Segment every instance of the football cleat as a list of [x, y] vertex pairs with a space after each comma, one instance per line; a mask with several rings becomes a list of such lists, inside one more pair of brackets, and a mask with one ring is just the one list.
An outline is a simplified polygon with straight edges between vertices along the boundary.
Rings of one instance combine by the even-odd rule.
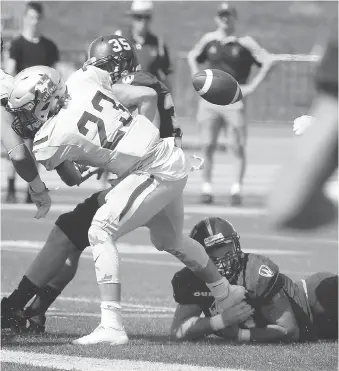
[[229, 285], [229, 293], [227, 297], [220, 301], [215, 301], [216, 310], [220, 313], [227, 309], [228, 309], [242, 302], [245, 298], [246, 291], [244, 287], [243, 286], [233, 285]]
[[88, 335], [82, 337], [73, 341], [72, 344], [85, 345], [90, 345], [102, 343], [108, 343], [112, 345], [120, 345], [127, 344], [129, 340], [124, 328], [117, 329], [110, 327], [106, 327], [99, 325], [93, 332]]
[[8, 298], [4, 297], [1, 301], [1, 327], [2, 329], [9, 328], [18, 333], [24, 332], [26, 328], [27, 322], [26, 315], [25, 317], [25, 313], [22, 309], [13, 310], [9, 304]]
[[26, 333], [30, 333], [39, 335], [44, 333], [45, 331], [46, 316], [44, 315], [38, 315], [28, 319], [28, 322], [25, 331]]

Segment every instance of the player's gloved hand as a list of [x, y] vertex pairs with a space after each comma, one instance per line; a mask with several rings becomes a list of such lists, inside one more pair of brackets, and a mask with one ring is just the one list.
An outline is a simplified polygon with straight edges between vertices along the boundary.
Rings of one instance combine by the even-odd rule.
[[315, 118], [311, 116], [307, 115], [302, 115], [294, 120], [293, 129], [295, 135], [300, 135], [304, 133], [310, 125], [314, 122]]
[[40, 192], [35, 192], [29, 185], [29, 193], [32, 200], [35, 204], [38, 209], [38, 210], [35, 216], [36, 219], [44, 218], [47, 214], [50, 209], [52, 201], [49, 195], [49, 191], [43, 182], [45, 188], [44, 190]]

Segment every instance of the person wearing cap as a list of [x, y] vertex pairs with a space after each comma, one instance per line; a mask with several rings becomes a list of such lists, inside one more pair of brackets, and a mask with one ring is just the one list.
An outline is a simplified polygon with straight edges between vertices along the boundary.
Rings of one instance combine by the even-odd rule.
[[154, 10], [152, 1], [143, 1], [137, 0], [132, 2], [131, 8], [127, 14], [131, 20], [131, 26], [126, 30], [117, 30], [115, 33], [124, 37], [131, 41], [136, 46], [138, 59], [141, 66], [141, 70], [148, 72], [154, 75], [170, 89], [171, 87], [170, 75], [172, 72], [172, 68], [168, 49], [162, 38], [156, 35], [150, 31], [150, 25], [153, 15], [153, 10]]
[[[272, 55], [264, 49], [250, 36], [239, 37], [235, 35], [235, 29], [237, 18], [236, 8], [227, 3], [223, 3], [219, 6], [215, 19], [217, 29], [204, 35], [188, 54], [188, 61], [192, 74], [198, 72], [200, 64], [205, 64], [205, 68], [219, 69], [231, 74], [239, 83], [245, 98], [241, 101], [228, 106], [217, 106], [200, 98], [197, 118], [200, 129], [205, 160], [205, 166], [203, 170], [203, 176], [201, 202], [205, 204], [213, 203], [212, 180], [213, 157], [221, 128], [225, 127], [230, 136], [229, 144], [235, 157], [234, 169], [235, 173], [235, 179], [230, 191], [230, 204], [234, 207], [242, 204], [241, 190], [246, 167], [246, 153], [245, 149], [247, 136], [247, 125], [245, 113], [246, 97], [254, 92], [259, 85], [264, 79], [272, 64]], [[259, 66], [259, 71], [249, 83], [248, 79], [253, 65]]]

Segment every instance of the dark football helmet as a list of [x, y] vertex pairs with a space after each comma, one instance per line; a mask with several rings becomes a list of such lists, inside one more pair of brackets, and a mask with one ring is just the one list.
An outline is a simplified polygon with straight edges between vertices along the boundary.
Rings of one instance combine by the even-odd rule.
[[[203, 245], [207, 253], [218, 268], [219, 272], [231, 282], [237, 277], [242, 267], [244, 256], [239, 242], [240, 238], [231, 223], [226, 220], [216, 217], [209, 217], [211, 218], [206, 218], [198, 222], [193, 228], [189, 236]], [[210, 256], [211, 251], [219, 248], [225, 249], [225, 253], [219, 257]]]
[[109, 72], [113, 83], [117, 82], [122, 77], [139, 69], [139, 65], [137, 55], [134, 47], [132, 43], [124, 37], [116, 35], [110, 35], [108, 36], [101, 36], [94, 40], [90, 45], [87, 52], [87, 60], [84, 65], [84, 69], [87, 65], [92, 65]]

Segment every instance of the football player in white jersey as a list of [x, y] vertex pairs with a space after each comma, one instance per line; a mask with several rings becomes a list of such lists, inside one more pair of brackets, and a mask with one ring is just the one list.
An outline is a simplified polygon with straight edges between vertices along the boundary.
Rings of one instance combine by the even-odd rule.
[[[232, 286], [221, 275], [200, 244], [183, 234], [183, 192], [189, 172], [194, 169], [189, 159], [180, 148], [174, 146], [174, 138], [160, 139], [158, 129], [152, 122], [156, 111], [157, 95], [155, 91], [145, 87], [115, 84], [122, 74], [129, 71], [133, 46], [127, 39], [117, 35], [97, 38], [89, 47], [89, 58], [84, 67], [73, 74], [65, 86], [56, 70], [44, 67], [33, 67], [22, 72], [15, 79], [15, 87], [9, 99], [9, 108], [20, 116], [25, 115], [16, 126], [16, 131], [25, 136], [35, 136], [33, 150], [36, 157], [48, 170], [56, 169], [62, 178], [70, 184], [80, 184], [81, 173], [75, 164], [102, 168], [117, 175], [120, 181], [105, 197], [105, 202], [96, 213], [88, 232], [101, 296], [101, 324], [90, 334], [73, 342], [77, 344], [93, 344], [105, 342], [112, 344], [124, 344], [129, 341], [121, 320], [119, 258], [116, 243], [118, 238], [141, 226], [147, 226], [150, 230], [151, 239], [156, 248], [173, 254], [206, 282], [216, 300], [217, 306], [221, 311], [230, 307], [244, 299], [244, 289], [239, 286]], [[139, 114], [133, 118], [127, 109], [137, 108]]]
[[[1, 101], [1, 141], [8, 154], [8, 155], [20, 177], [24, 179], [29, 185], [29, 190], [32, 200], [37, 206], [38, 210], [35, 216], [38, 219], [44, 217], [49, 211], [51, 204], [51, 200], [46, 187], [39, 176], [35, 160], [31, 153], [22, 139], [13, 131], [12, 126], [14, 119], [13, 115], [6, 110], [7, 103], [9, 94], [13, 87], [13, 77], [6, 73], [0, 69]], [[3, 40], [1, 36], [1, 53], [3, 48]]]

